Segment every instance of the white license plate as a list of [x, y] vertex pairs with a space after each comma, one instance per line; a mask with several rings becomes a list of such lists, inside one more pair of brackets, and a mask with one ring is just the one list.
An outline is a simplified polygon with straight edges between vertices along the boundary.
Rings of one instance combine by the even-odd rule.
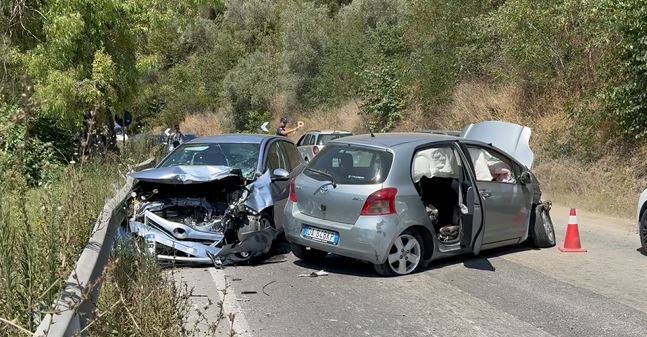
[[336, 232], [324, 230], [322, 229], [304, 226], [302, 230], [302, 236], [306, 238], [330, 244], [337, 245], [339, 240], [339, 234]]

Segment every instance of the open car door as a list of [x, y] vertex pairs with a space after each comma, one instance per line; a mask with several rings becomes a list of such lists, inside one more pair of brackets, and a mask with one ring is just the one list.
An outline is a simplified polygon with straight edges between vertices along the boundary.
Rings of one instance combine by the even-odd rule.
[[461, 195], [459, 199], [461, 200], [461, 224], [462, 228], [460, 238], [460, 248], [470, 248], [475, 255], [479, 255], [483, 241], [484, 231], [483, 212], [482, 203], [476, 190], [476, 186], [471, 176], [468, 172], [470, 168], [468, 164], [469, 160], [459, 145], [457, 150], [461, 155], [461, 170], [460, 183]]

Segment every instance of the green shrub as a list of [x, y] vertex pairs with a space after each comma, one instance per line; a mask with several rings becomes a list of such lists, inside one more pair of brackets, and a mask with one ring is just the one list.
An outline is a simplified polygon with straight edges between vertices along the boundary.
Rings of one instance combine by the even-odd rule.
[[623, 140], [633, 143], [637, 140], [647, 140], [647, 75], [647, 60], [645, 56], [647, 52], [647, 2], [639, 0], [615, 3], [619, 28], [622, 37], [617, 54], [617, 60], [620, 66], [620, 75], [615, 79], [614, 83], [604, 95], [606, 117], [617, 125], [617, 136]]
[[276, 63], [271, 56], [260, 52], [254, 52], [241, 59], [239, 63], [227, 74], [223, 82], [223, 90], [222, 95], [226, 103], [227, 115], [234, 130], [245, 130], [251, 113], [270, 111], [272, 100], [276, 91], [275, 81], [278, 73]]
[[405, 101], [403, 95], [400, 81], [398, 77], [398, 69], [391, 64], [387, 63], [369, 68], [363, 71], [361, 75], [365, 82], [361, 94], [363, 98], [362, 107], [363, 112], [367, 114], [371, 124], [371, 130], [382, 132], [387, 132], [391, 130], [401, 117], [401, 113], [405, 106]]

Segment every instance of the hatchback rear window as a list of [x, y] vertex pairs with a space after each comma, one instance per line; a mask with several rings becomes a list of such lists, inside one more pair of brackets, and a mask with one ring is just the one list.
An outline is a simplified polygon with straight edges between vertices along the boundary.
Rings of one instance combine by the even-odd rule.
[[337, 184], [353, 184], [357, 185], [368, 184], [378, 184], [384, 182], [390, 171], [393, 155], [385, 150], [376, 150], [350, 146], [346, 145], [329, 145], [324, 148], [310, 163], [304, 172], [308, 176], [314, 179], [323, 181], [331, 179], [328, 175], [332, 176]]

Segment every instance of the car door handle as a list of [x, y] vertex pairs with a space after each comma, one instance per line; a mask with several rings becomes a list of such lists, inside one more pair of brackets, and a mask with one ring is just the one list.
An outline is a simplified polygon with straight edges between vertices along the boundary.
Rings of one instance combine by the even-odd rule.
[[492, 196], [492, 193], [490, 191], [484, 190], [480, 190], [480, 193], [483, 198], [488, 198]]

